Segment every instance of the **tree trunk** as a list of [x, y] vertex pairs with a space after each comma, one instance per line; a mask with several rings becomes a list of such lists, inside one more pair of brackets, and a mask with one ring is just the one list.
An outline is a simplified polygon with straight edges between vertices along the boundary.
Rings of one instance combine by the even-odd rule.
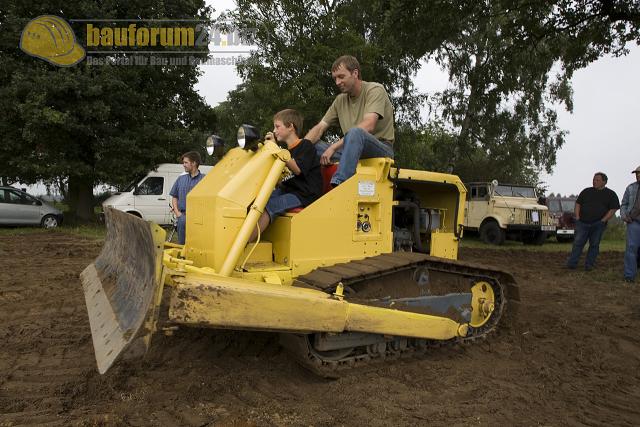
[[481, 95], [485, 88], [478, 83], [480, 73], [478, 68], [484, 60], [484, 56], [481, 51], [476, 57], [476, 65], [468, 72], [469, 88], [469, 94], [464, 119], [462, 120], [460, 132], [457, 139], [457, 143], [454, 150], [452, 163], [455, 171], [455, 166], [463, 154], [469, 156], [469, 151], [473, 145], [471, 134], [472, 127], [477, 119], [477, 114], [481, 108], [480, 104]]
[[89, 177], [77, 176], [70, 176], [68, 182], [68, 198], [71, 214], [78, 222], [86, 222], [93, 221], [95, 218], [93, 207], [94, 203], [93, 190], [93, 179]]
[[60, 177], [57, 177], [55, 181], [55, 185], [59, 191], [60, 195], [62, 196], [64, 200], [68, 200], [69, 199], [68, 188], [67, 183], [66, 183], [64, 178]]

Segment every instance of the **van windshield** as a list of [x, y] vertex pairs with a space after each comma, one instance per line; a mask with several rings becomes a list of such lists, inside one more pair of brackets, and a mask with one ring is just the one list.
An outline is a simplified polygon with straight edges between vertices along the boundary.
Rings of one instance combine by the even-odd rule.
[[131, 192], [135, 190], [136, 186], [146, 175], [138, 175], [126, 186], [122, 192]]

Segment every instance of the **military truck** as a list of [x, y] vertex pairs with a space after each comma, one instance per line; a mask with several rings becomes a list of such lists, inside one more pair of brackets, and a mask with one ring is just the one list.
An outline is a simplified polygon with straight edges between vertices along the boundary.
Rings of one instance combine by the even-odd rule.
[[502, 245], [507, 238], [520, 241], [526, 244], [535, 244], [540, 245], [544, 243], [548, 233], [555, 232], [556, 226], [549, 214], [548, 207], [540, 203], [535, 187], [525, 185], [499, 184], [496, 179], [491, 182], [473, 182], [465, 184], [468, 194], [465, 210], [465, 230], [478, 232], [483, 242], [491, 244]]

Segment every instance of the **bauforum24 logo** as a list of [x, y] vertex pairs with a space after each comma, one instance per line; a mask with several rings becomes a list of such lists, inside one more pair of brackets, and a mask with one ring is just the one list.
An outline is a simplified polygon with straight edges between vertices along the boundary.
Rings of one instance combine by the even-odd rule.
[[[202, 20], [190, 19], [75, 19], [66, 20], [53, 15], [42, 15], [28, 22], [21, 33], [20, 48], [27, 54], [41, 59], [58, 66], [72, 66], [87, 58], [88, 65], [116, 63], [114, 53], [120, 56], [134, 54], [135, 65], [198, 64], [204, 59], [200, 57], [181, 58], [189, 61], [178, 61], [173, 58], [159, 60], [164, 54], [187, 55], [244, 54], [248, 53], [254, 36], [257, 30], [242, 30], [233, 29], [228, 25], [221, 25]], [[85, 22], [84, 30], [86, 39], [81, 46], [69, 23]], [[155, 54], [160, 56], [142, 58], [140, 54]], [[90, 55], [102, 55], [106, 59], [96, 58]], [[142, 24], [150, 22], [156, 23], [150, 26]], [[95, 25], [89, 21], [100, 23]]]
[[27, 24], [23, 30], [20, 41], [20, 48], [26, 53], [30, 55], [44, 60], [58, 66], [71, 66], [80, 62], [85, 56], [85, 51], [83, 47], [78, 44], [75, 35], [70, 26], [65, 20], [59, 17], [51, 15], [43, 15], [32, 20]]

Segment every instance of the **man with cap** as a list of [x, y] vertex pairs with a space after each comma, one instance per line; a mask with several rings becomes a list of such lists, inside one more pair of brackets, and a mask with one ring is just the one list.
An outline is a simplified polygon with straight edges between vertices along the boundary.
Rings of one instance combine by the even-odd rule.
[[633, 283], [637, 274], [638, 264], [640, 260], [639, 251], [640, 253], [640, 198], [638, 196], [640, 185], [640, 166], [630, 173], [635, 173], [636, 181], [627, 186], [621, 204], [621, 217], [627, 225], [626, 236], [626, 244], [624, 260], [624, 279], [626, 282]]
[[589, 247], [585, 261], [585, 270], [589, 271], [593, 269], [599, 250], [599, 244], [608, 221], [620, 207], [619, 200], [615, 192], [605, 186], [609, 178], [603, 172], [596, 172], [593, 178], [593, 186], [584, 189], [577, 198], [574, 212], [576, 220], [576, 228], [572, 251], [567, 263], [568, 269], [575, 269], [585, 244], [589, 240]]

